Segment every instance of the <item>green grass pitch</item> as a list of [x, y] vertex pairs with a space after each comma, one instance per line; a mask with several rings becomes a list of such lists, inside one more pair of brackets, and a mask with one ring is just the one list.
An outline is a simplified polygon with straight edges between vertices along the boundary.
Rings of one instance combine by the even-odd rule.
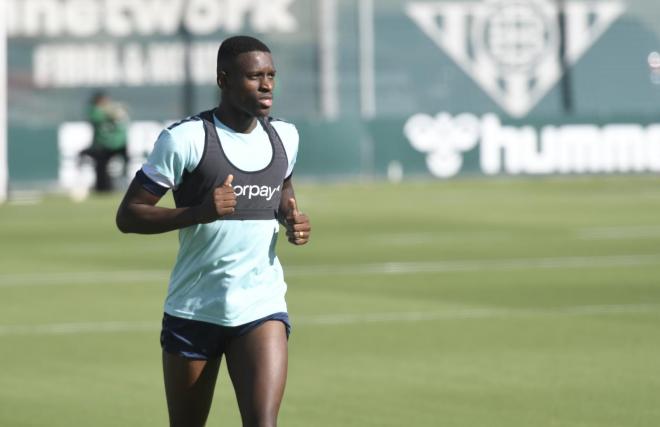
[[[279, 251], [289, 285], [288, 302], [294, 327], [290, 342], [290, 371], [279, 423], [284, 426], [603, 427], [659, 426], [660, 416], [660, 178], [643, 177], [482, 180], [427, 182], [298, 185], [299, 207], [313, 219], [313, 239], [307, 247], [295, 248], [280, 237]], [[121, 235], [113, 226], [118, 195], [74, 203], [62, 197], [46, 197], [39, 205], [0, 205], [0, 426], [166, 426], [158, 336], [168, 272], [176, 253], [177, 233], [154, 236]], [[208, 426], [239, 426], [240, 422], [226, 370], [222, 370]]]

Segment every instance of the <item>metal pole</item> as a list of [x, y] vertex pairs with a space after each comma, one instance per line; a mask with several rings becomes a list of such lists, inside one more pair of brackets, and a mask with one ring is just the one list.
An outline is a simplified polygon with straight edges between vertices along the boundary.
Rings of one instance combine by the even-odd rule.
[[8, 169], [7, 146], [7, 102], [8, 98], [7, 59], [7, 6], [5, 1], [0, 1], [0, 203], [6, 202], [8, 195]]
[[321, 116], [325, 119], [332, 120], [338, 117], [340, 109], [339, 105], [337, 59], [337, 7], [336, 0], [320, 0], [319, 7], [319, 61], [320, 83], [320, 108]]
[[561, 74], [562, 76], [560, 82], [562, 109], [565, 114], [572, 114], [574, 107], [572, 80], [572, 76], [567, 56], [568, 36], [566, 21], [566, 13], [565, 0], [557, 0], [557, 14], [559, 34], [559, 48], [558, 52]]
[[182, 89], [182, 103], [181, 105], [184, 117], [191, 116], [194, 114], [195, 102], [195, 90], [194, 83], [192, 79], [191, 63], [192, 55], [191, 49], [192, 45], [192, 36], [191, 34], [184, 24], [182, 24], [179, 29], [179, 34], [183, 44], [184, 53], [183, 51], [184, 71]]
[[360, 74], [360, 92], [361, 110], [362, 118], [367, 119], [373, 118], [376, 114], [375, 85], [374, 58], [374, 11], [373, 0], [360, 0], [358, 13], [359, 19], [359, 36]]

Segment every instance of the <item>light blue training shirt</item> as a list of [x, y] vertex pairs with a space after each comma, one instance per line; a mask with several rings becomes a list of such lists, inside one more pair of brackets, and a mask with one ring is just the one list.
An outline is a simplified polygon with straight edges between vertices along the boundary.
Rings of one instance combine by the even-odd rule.
[[[242, 325], [274, 313], [287, 311], [285, 295], [287, 289], [281, 265], [274, 251], [279, 229], [277, 219], [267, 220], [217, 221], [179, 229], [179, 250], [169, 283], [164, 311], [173, 316], [208, 322], [224, 326]], [[177, 188], [181, 183], [185, 171], [192, 172], [200, 162], [205, 142], [205, 132], [201, 119], [182, 122], [162, 131], [141, 170], [144, 175], [164, 190]], [[239, 169], [248, 172], [260, 171], [270, 163], [273, 153], [268, 135], [259, 124], [248, 134], [235, 132], [214, 117], [215, 127], [228, 160]], [[294, 125], [274, 119], [271, 124], [278, 133], [288, 157], [287, 178], [292, 174], [298, 151], [299, 135]]]

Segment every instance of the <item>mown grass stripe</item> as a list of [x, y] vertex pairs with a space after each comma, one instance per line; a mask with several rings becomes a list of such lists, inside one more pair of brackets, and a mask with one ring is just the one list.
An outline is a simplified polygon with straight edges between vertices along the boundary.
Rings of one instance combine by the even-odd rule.
[[[308, 316], [294, 316], [293, 321], [297, 326], [314, 325], [343, 325], [373, 323], [402, 322], [417, 322], [443, 320], [476, 319], [489, 319], [523, 317], [559, 317], [615, 315], [660, 314], [660, 304], [622, 304], [620, 305], [598, 305], [529, 309], [474, 307], [457, 308], [433, 311], [366, 313], [355, 314], [347, 313], [342, 313]], [[56, 323], [33, 325], [0, 325], [0, 336], [23, 335], [59, 335], [91, 333], [144, 332], [158, 331], [161, 325], [157, 321], [107, 321], [105, 322], [82, 322]]]
[[[484, 259], [412, 262], [396, 262], [332, 265], [285, 266], [285, 276], [290, 277], [295, 276], [397, 274], [499, 271], [517, 270], [630, 267], [656, 264], [660, 262], [660, 254], [630, 254], [624, 255], [580, 256], [499, 259]], [[71, 285], [87, 284], [91, 285], [113, 283], [137, 283], [141, 282], [166, 281], [170, 275], [168, 270], [122, 270], [114, 271], [60, 272], [51, 273], [35, 272], [0, 274], [0, 287], [24, 286]]]

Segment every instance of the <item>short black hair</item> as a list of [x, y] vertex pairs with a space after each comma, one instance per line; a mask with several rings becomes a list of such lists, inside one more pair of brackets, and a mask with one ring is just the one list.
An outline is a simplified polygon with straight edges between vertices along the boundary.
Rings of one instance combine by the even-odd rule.
[[257, 51], [271, 53], [270, 49], [261, 41], [253, 37], [241, 35], [242, 36], [235, 36], [225, 39], [221, 44], [218, 50], [217, 61], [217, 76], [219, 77], [221, 71], [225, 70], [228, 65], [236, 59], [242, 53]]

